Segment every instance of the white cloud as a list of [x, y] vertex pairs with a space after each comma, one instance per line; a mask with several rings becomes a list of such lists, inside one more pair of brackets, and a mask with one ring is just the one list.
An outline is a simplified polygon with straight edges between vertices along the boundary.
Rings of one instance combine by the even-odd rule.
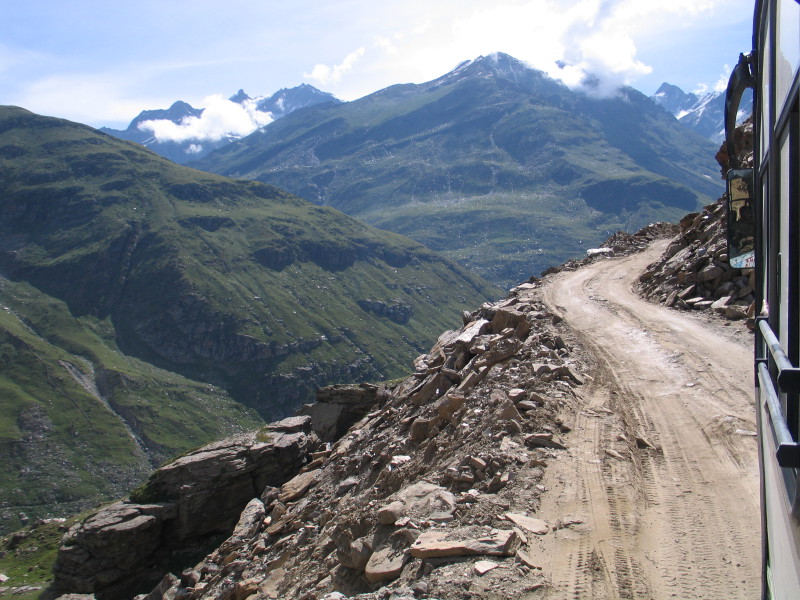
[[316, 81], [319, 85], [334, 84], [339, 82], [344, 74], [351, 71], [355, 62], [365, 54], [365, 47], [360, 48], [348, 54], [340, 64], [332, 66], [321, 64], [316, 64], [310, 73], [304, 73], [304, 78]]
[[[508, 53], [574, 88], [584, 88], [595, 94], [612, 94], [620, 85], [629, 85], [652, 72], [653, 68], [639, 57], [639, 46], [647, 43], [650, 38], [674, 30], [678, 40], [681, 29], [696, 26], [705, 19], [716, 17], [723, 0], [504, 0], [497, 1], [463, 0], [457, 4], [448, 0], [434, 4], [421, 0], [410, 0], [419, 16], [404, 21], [404, 35], [377, 32], [377, 45], [386, 51], [365, 57], [364, 63], [339, 91], [340, 97], [353, 98], [365, 90], [362, 75], [378, 82], [382, 74], [391, 74], [391, 80], [381, 81], [381, 85], [410, 81], [421, 82], [446, 72], [463, 60], [500, 51]], [[318, 65], [317, 82], [333, 82], [331, 66]]]
[[702, 96], [711, 92], [724, 92], [727, 88], [728, 81], [731, 73], [731, 66], [725, 63], [717, 80], [712, 87], [705, 83], [700, 83], [691, 91], [699, 96]]
[[[637, 78], [650, 72], [652, 68], [638, 59], [635, 38], [650, 27], [649, 23], [661, 12], [673, 10], [673, 3], [623, 0], [583, 0], [567, 3], [548, 0], [533, 0], [520, 4], [498, 5], [480, 10], [460, 19], [454, 26], [457, 47], [470, 45], [470, 40], [482, 39], [483, 54], [498, 50], [507, 52], [523, 60], [574, 88], [581, 87], [590, 80], [595, 83], [587, 89], [595, 93], [609, 94], [621, 85], [629, 84]], [[674, 0], [679, 4], [686, 4], [680, 0]]]
[[[382, 36], [378, 36], [374, 44], [375, 47], [381, 48], [388, 54], [393, 55], [397, 55], [399, 52], [398, 48], [395, 46], [391, 40], [387, 38]], [[400, 39], [398, 36], [396, 39]]]
[[732, 70], [729, 64], [725, 64], [719, 78], [713, 87], [714, 91], [719, 92], [726, 91], [728, 83]]
[[199, 117], [186, 117], [178, 124], [168, 120], [155, 120], [145, 121], [139, 124], [139, 129], [152, 132], [155, 138], [161, 141], [215, 141], [228, 137], [241, 137], [249, 134], [273, 120], [271, 114], [256, 110], [256, 101], [250, 99], [242, 104], [232, 102], [219, 95], [212, 95], [204, 100], [205, 108]]
[[428, 18], [414, 27], [411, 32], [412, 35], [419, 35], [423, 34], [428, 31], [431, 27], [431, 20]]
[[[304, 79], [348, 101], [392, 84], [427, 81], [445, 73], [464, 60], [499, 51], [508, 53], [578, 88], [590, 72], [598, 76], [605, 92], [620, 84], [669, 81], [688, 89], [698, 80], [713, 88], [718, 66], [748, 47], [753, 0], [436, 0], [346, 0], [340, 3], [321, 3], [316, 0], [249, 5], [247, 0], [235, 0], [227, 12], [196, 10], [198, 4], [183, 0], [162, 4], [143, 0], [150, 10], [132, 9], [121, 21], [118, 11], [86, 10], [76, 19], [73, 6], [57, 10], [55, 18], [41, 19], [39, 3], [20, 3], [0, 25], [0, 104], [14, 103], [44, 114], [53, 114], [78, 121], [124, 128], [140, 110], [168, 106], [178, 98], [201, 107], [200, 99], [212, 90], [231, 91], [241, 87], [259, 93], [270, 93]], [[37, 26], [16, 26], [24, 16]], [[706, 31], [717, 31], [715, 40], [703, 36]], [[729, 59], [726, 47], [730, 42], [735, 49]], [[652, 65], [659, 75], [647, 75]]]

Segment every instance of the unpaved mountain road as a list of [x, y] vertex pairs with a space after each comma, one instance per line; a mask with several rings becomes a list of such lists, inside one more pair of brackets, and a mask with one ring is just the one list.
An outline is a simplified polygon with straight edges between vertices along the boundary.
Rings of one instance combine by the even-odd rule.
[[662, 253], [666, 242], [656, 242], [648, 251], [619, 259], [605, 260], [555, 277], [546, 288], [545, 299], [552, 310], [563, 317], [592, 357], [591, 379], [582, 388], [580, 401], [569, 417], [572, 430], [565, 438], [569, 448], [548, 466], [540, 516], [556, 526], [554, 532], [537, 540], [544, 572], [551, 580], [547, 597], [562, 599], [607, 598], [753, 599], [760, 596], [760, 523], [750, 338], [740, 325], [714, 326], [698, 317], [648, 303], [631, 291], [635, 278]]

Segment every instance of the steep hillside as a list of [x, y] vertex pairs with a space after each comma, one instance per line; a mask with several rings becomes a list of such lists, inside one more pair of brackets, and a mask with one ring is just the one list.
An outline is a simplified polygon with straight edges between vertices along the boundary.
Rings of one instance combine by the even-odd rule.
[[[542, 579], [530, 558], [525, 568], [508, 570], [502, 587], [493, 578], [461, 587], [474, 578], [470, 558], [487, 558], [510, 565], [515, 554], [528, 558], [526, 545], [550, 529], [546, 523], [526, 516], [540, 507], [541, 482], [547, 462], [560, 460], [561, 437], [570, 427], [556, 415], [577, 406], [578, 386], [585, 381], [577, 366], [584, 355], [538, 298], [539, 284], [522, 284], [501, 301], [464, 315], [464, 327], [443, 333], [431, 351], [415, 360], [415, 374], [374, 394], [369, 412], [329, 448], [321, 448], [314, 417], [298, 417], [274, 424], [259, 435], [241, 436], [199, 450], [155, 472], [138, 497], [108, 506], [75, 524], [66, 535], [55, 567], [54, 592], [93, 593], [102, 600], [120, 600], [149, 590], [171, 569], [153, 598], [247, 597], [256, 593], [263, 598], [345, 598], [372, 591], [365, 599], [388, 598], [377, 589], [389, 584], [398, 597], [464, 598], [466, 589], [477, 598], [510, 597], [515, 589]], [[199, 557], [181, 561], [186, 547], [207, 539], [209, 532], [230, 534], [238, 518], [239, 525], [227, 541], [193, 568]], [[294, 446], [295, 472], [275, 473], [275, 447]], [[397, 586], [413, 584], [424, 580], [428, 592], [404, 593]], [[438, 553], [425, 545], [452, 546]], [[103, 551], [96, 551], [98, 540], [104, 540]]]
[[448, 75], [421, 85], [396, 85], [347, 104], [321, 106], [288, 116], [239, 141], [209, 155], [195, 165], [212, 172], [277, 184], [317, 203], [332, 206], [369, 223], [407, 235], [508, 287], [537, 271], [581, 253], [619, 229], [633, 231], [653, 220], [676, 220], [720, 192], [711, 143], [690, 132], [640, 93], [627, 88], [612, 98], [599, 99], [577, 93], [506, 55], [498, 54], [464, 63]]
[[[51, 593], [93, 593], [99, 600], [119, 600], [150, 591], [148, 599], [225, 599], [369, 600], [541, 598], [753, 598], [758, 591], [759, 546], [735, 544], [758, 527], [756, 449], [750, 383], [745, 375], [750, 349], [694, 319], [641, 300], [631, 288], [636, 278], [669, 242], [661, 239], [641, 253], [609, 260], [600, 254], [584, 266], [515, 287], [505, 299], [464, 315], [464, 327], [443, 333], [431, 351], [415, 360], [415, 374], [386, 389], [323, 389], [309, 416], [290, 418], [252, 434], [202, 448], [158, 470], [133, 498], [109, 505], [74, 524], [64, 538], [55, 566]], [[342, 436], [330, 438], [323, 418], [337, 394], [344, 403], [371, 395], [371, 401]], [[624, 240], [617, 236], [607, 246], [638, 246], [669, 230], [658, 226]], [[275, 453], [291, 447], [296, 470], [279, 471]], [[186, 548], [205, 544], [212, 551], [203, 558], [186, 557]], [[228, 539], [216, 544], [208, 539], [212, 532]]]
[[[727, 239], [727, 223], [728, 213], [725, 195], [715, 202], [704, 207], [701, 212], [688, 214], [680, 222], [680, 230], [662, 256], [640, 276], [639, 286], [643, 295], [667, 306], [686, 310], [707, 311], [732, 320], [746, 320], [748, 327], [754, 329], [755, 303], [755, 270], [732, 268], [729, 261]], [[749, 119], [736, 128], [734, 141], [743, 166], [753, 167], [753, 119]], [[716, 157], [722, 172], [726, 174], [730, 167], [726, 144], [723, 143]]]
[[[142, 148], [70, 122], [38, 116], [16, 107], [1, 107], [0, 118], [0, 330], [4, 360], [0, 375], [6, 409], [0, 424], [4, 455], [3, 508], [46, 505], [119, 492], [168, 455], [258, 422], [242, 404], [269, 418], [283, 416], [311, 396], [319, 385], [344, 380], [375, 380], [396, 376], [464, 308], [495, 294], [494, 288], [406, 238], [372, 229], [331, 209], [317, 207], [273, 187], [253, 182], [238, 182], [178, 166]], [[64, 466], [64, 478], [26, 470], [38, 460]]]
[[0, 276], [0, 393], [3, 403], [0, 430], [0, 532], [18, 527], [21, 520], [73, 514], [107, 499], [124, 495], [148, 476], [151, 469], [191, 447], [256, 426], [261, 421], [256, 414], [235, 401], [222, 389], [187, 379], [121, 353], [116, 346], [111, 322], [88, 316], [75, 319], [64, 302], [43, 293], [24, 281], [14, 282]]

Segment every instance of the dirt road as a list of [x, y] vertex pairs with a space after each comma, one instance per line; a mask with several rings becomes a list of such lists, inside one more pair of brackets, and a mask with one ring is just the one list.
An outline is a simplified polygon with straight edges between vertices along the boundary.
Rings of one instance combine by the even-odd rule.
[[557, 527], [555, 532], [538, 540], [551, 582], [550, 598], [682, 598], [758, 598], [760, 587], [760, 528], [757, 463], [749, 334], [737, 327], [739, 337], [724, 334], [723, 328], [705, 324], [701, 318], [644, 302], [631, 291], [634, 278], [663, 251], [663, 242], [641, 254], [596, 263], [573, 272], [560, 273], [546, 290], [546, 302], [572, 326], [581, 343], [593, 355], [592, 381], [583, 387], [580, 405], [575, 407], [567, 452], [548, 466], [540, 516]]

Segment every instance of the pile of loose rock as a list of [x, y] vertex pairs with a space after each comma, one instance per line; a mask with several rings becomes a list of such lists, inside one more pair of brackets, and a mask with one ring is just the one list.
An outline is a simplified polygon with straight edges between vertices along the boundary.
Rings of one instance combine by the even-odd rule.
[[[680, 231], [659, 260], [649, 266], [639, 279], [641, 293], [646, 297], [666, 305], [687, 310], [712, 311], [730, 320], [747, 319], [747, 326], [753, 329], [755, 277], [754, 269], [733, 269], [728, 262], [727, 231], [727, 210], [724, 197], [703, 208], [703, 212], [687, 214], [680, 222]], [[734, 144], [741, 160], [738, 166], [753, 167], [753, 122], [751, 117], [735, 129]], [[731, 167], [727, 146], [723, 143], [716, 156], [723, 178]]]
[[[648, 267], [647, 271], [640, 276], [640, 291], [644, 296], [668, 306], [688, 310], [711, 311], [729, 320], [746, 320], [748, 327], [753, 329], [755, 276], [753, 269], [733, 269], [728, 262], [727, 237], [727, 209], [724, 197], [703, 208], [703, 212], [687, 214], [680, 222], [680, 231], [659, 260]], [[741, 159], [741, 166], [752, 167], [753, 128], [752, 118], [736, 128], [734, 142]], [[730, 167], [727, 146], [723, 144], [716, 156], [723, 177]]]
[[[529, 536], [547, 535], [548, 525], [530, 515], [536, 509], [543, 468], [563, 447], [557, 436], [569, 428], [556, 418], [557, 409], [573, 398], [573, 387], [582, 382], [568, 346], [554, 324], [558, 320], [535, 299], [536, 283], [518, 286], [507, 299], [465, 316], [465, 327], [442, 335], [430, 353], [415, 360], [416, 373], [388, 392], [375, 409], [284, 486], [268, 488], [250, 504], [234, 534], [204, 561], [163, 583], [161, 598], [340, 598], [358, 595], [363, 598], [414, 597], [463, 598], [469, 589], [480, 595], [481, 586], [513, 590], [544, 585], [541, 574], [525, 550]], [[480, 576], [499, 569], [500, 577]]]
[[691, 310], [711, 310], [728, 319], [737, 320], [752, 318], [754, 313], [754, 269], [733, 269], [728, 262], [726, 234], [726, 208], [724, 200], [720, 199], [716, 203], [706, 206], [701, 213], [691, 213], [680, 221], [680, 231], [659, 260], [651, 265], [640, 277], [640, 290], [643, 295], [667, 306]]
[[[570, 428], [557, 417], [575, 400], [574, 388], [584, 381], [574, 347], [558, 317], [548, 312], [538, 298], [538, 282], [519, 285], [503, 300], [466, 314], [463, 328], [442, 334], [431, 352], [415, 360], [415, 373], [394, 387], [351, 394], [354, 403], [367, 394], [375, 399], [371, 410], [343, 436], [307, 453], [306, 464], [286, 483], [264, 485], [248, 503], [233, 532], [219, 547], [193, 566], [167, 574], [146, 599], [219, 598], [237, 600], [264, 598], [334, 599], [357, 596], [362, 599], [500, 597], [547, 584], [526, 548], [535, 536], [548, 535], [552, 526], [535, 517], [545, 468], [564, 448], [559, 436]], [[72, 533], [67, 543], [89, 548], [95, 543], [86, 536], [91, 517]], [[304, 416], [297, 423], [302, 434], [312, 438], [312, 417]], [[98, 598], [123, 598], [118, 589], [97, 593]], [[122, 555], [125, 542], [116, 538], [111, 554]]]

